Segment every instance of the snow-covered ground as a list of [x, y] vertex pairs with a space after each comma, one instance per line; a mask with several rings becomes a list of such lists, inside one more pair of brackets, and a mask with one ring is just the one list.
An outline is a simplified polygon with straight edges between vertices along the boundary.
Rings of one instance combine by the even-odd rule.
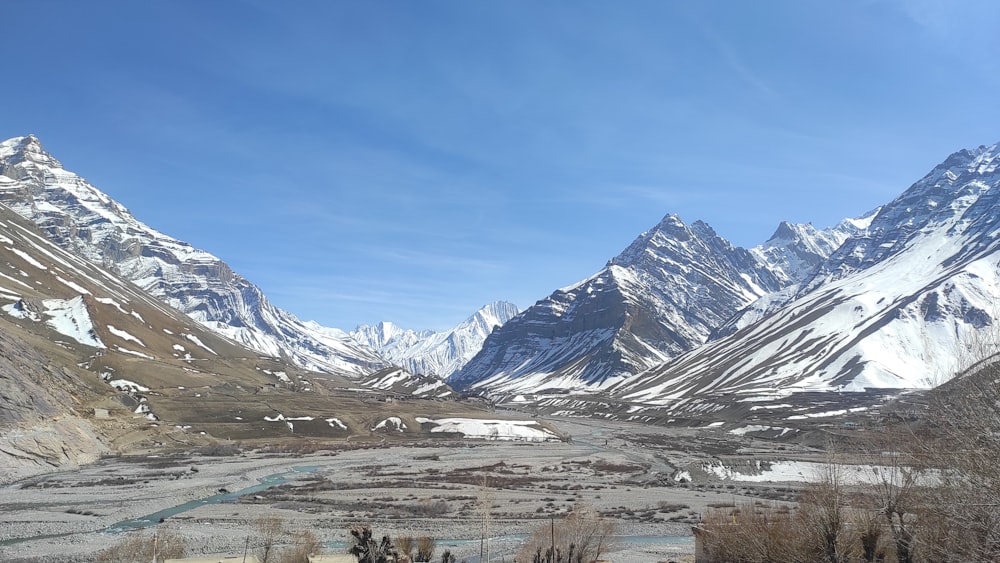
[[420, 424], [429, 424], [433, 425], [431, 432], [461, 433], [468, 438], [495, 440], [514, 440], [539, 442], [560, 440], [558, 436], [545, 428], [540, 427], [536, 421], [528, 420], [487, 420], [460, 418], [442, 418], [438, 419], [422, 418], [416, 418]]

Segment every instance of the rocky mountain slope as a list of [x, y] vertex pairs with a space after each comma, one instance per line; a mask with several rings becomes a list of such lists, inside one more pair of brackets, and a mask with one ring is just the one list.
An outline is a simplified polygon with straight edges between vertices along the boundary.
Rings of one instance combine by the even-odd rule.
[[361, 325], [349, 334], [356, 340], [377, 351], [382, 357], [414, 374], [448, 377], [465, 365], [481, 348], [483, 343], [493, 330], [517, 315], [519, 311], [515, 304], [499, 301], [484, 306], [470, 317], [449, 330], [440, 332], [403, 329], [390, 322], [382, 322], [376, 325]]
[[0, 142], [0, 202], [34, 223], [62, 247], [132, 282], [170, 306], [183, 311], [202, 324], [265, 355], [286, 357], [302, 368], [359, 377], [389, 367], [387, 363], [370, 350], [359, 345], [344, 332], [305, 323], [270, 303], [259, 288], [233, 271], [219, 258], [159, 232], [140, 222], [124, 207], [72, 172], [66, 171], [58, 161], [43, 150], [37, 138], [28, 135]]
[[987, 353], [978, 343], [997, 331], [1000, 293], [1000, 177], [997, 145], [956, 152], [875, 215], [867, 229], [844, 242], [796, 292], [774, 301], [759, 319], [615, 388], [612, 392], [623, 399], [674, 407], [691, 400], [759, 401], [770, 398], [780, 401], [791, 394], [820, 391], [857, 392], [878, 388], [921, 389], [936, 387]]
[[482, 352], [451, 380], [452, 384], [557, 412], [625, 412], [638, 419], [699, 415], [727, 410], [742, 418], [772, 407], [797, 410], [800, 418], [845, 410], [831, 405], [854, 401], [861, 405], [884, 398], [887, 389], [931, 389], [978, 358], [972, 351], [984, 332], [996, 330], [1000, 292], [1000, 197], [997, 146], [958, 151], [895, 200], [867, 214], [826, 230], [783, 222], [769, 241], [749, 251], [733, 247], [700, 222], [688, 227], [672, 216], [639, 238], [601, 272], [575, 286], [555, 292], [494, 333], [485, 343]]
[[[197, 323], [96, 266], [60, 248], [6, 206], [0, 205], [0, 469], [1, 481], [37, 471], [89, 462], [121, 443], [122, 436], [132, 432], [135, 439], [159, 426], [159, 419], [176, 420], [176, 412], [160, 409], [158, 397], [184, 388], [223, 384], [249, 390], [279, 382], [274, 376], [261, 371], [260, 366], [273, 366], [255, 353], [218, 336]], [[97, 411], [108, 413], [105, 418], [94, 417]]]
[[670, 214], [651, 230], [644, 233], [597, 274], [573, 286], [558, 290], [494, 332], [484, 343], [482, 351], [448, 381], [459, 387], [496, 393], [534, 393], [548, 390], [601, 389], [704, 343], [712, 332], [752, 302], [798, 284], [856, 227], [848, 221], [833, 229], [818, 231], [809, 226], [783, 225], [768, 243], [752, 251], [734, 246], [701, 221], [687, 226], [679, 217]]

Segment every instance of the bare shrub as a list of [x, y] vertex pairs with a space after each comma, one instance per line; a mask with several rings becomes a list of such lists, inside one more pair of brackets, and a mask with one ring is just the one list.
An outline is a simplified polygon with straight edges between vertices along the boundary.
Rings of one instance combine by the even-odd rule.
[[444, 500], [440, 499], [436, 500], [428, 500], [426, 499], [415, 505], [408, 507], [415, 515], [427, 517], [439, 517], [445, 515], [451, 511], [449, 504]]
[[862, 560], [867, 563], [872, 563], [885, 560], [886, 556], [885, 550], [881, 546], [881, 541], [883, 534], [883, 529], [877, 515], [868, 510], [860, 509], [854, 512], [852, 519], [858, 534], [858, 538], [860, 545]]
[[699, 531], [702, 536], [705, 554], [709, 561], [734, 561], [750, 563], [770, 563], [808, 561], [801, 552], [802, 540], [801, 531], [790, 512], [776, 510], [770, 506], [755, 506], [751, 504], [745, 504], [738, 508], [730, 510], [712, 510], [707, 513]]
[[603, 517], [596, 511], [586, 506], [579, 505], [561, 521], [542, 524], [536, 528], [522, 546], [516, 559], [520, 561], [533, 561], [549, 563], [579, 563], [599, 560], [604, 552], [608, 550], [609, 541], [615, 530], [615, 523]]
[[436, 547], [436, 541], [434, 538], [427, 536], [423, 536], [417, 539], [417, 552], [416, 561], [421, 562], [430, 562]]
[[276, 560], [275, 548], [284, 533], [284, 523], [282, 519], [272, 516], [260, 516], [254, 523], [253, 527], [259, 544], [257, 550], [261, 563], [270, 563]]
[[411, 536], [401, 536], [396, 538], [395, 542], [395, 546], [398, 552], [401, 554], [411, 558], [415, 547], [415, 539]]
[[142, 531], [130, 533], [114, 544], [100, 553], [97, 558], [98, 563], [133, 563], [137, 561], [151, 561], [162, 562], [167, 559], [182, 558], [185, 554], [184, 538], [176, 532], [168, 528], [162, 528], [148, 536]]
[[321, 551], [322, 547], [321, 543], [313, 532], [306, 530], [292, 533], [292, 546], [283, 552], [279, 561], [281, 563], [309, 563], [309, 556], [318, 555]]

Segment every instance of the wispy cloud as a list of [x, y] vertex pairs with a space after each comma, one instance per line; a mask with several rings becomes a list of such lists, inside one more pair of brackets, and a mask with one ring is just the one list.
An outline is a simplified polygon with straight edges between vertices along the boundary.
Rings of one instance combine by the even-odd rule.
[[742, 58], [728, 41], [708, 26], [702, 26], [701, 30], [704, 36], [715, 49], [723, 62], [738, 78], [763, 98], [770, 100], [776, 100], [778, 96], [776, 91], [766, 82], [756, 70]]

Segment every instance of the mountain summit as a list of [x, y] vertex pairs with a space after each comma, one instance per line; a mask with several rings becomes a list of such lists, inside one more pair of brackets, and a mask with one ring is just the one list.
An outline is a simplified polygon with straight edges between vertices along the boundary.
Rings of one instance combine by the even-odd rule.
[[601, 271], [578, 284], [557, 291], [493, 333], [475, 358], [449, 380], [454, 386], [502, 397], [531, 394], [603, 391], [605, 397], [663, 405], [686, 397], [736, 394], [778, 396], [807, 391], [863, 391], [874, 388], [923, 388], [935, 386], [958, 371], [961, 353], [996, 316], [994, 304], [1000, 296], [1000, 241], [1000, 158], [996, 145], [956, 152], [892, 202], [828, 229], [782, 222], [768, 241], [749, 250], [734, 246], [701, 221], [687, 225], [674, 214], [640, 236]]
[[680, 397], [702, 401], [752, 401], [809, 392], [865, 392], [877, 389], [926, 389], [939, 385], [995, 349], [1000, 293], [1000, 177], [997, 145], [957, 152], [872, 216], [867, 226], [843, 242], [796, 291], [773, 297], [760, 314], [689, 353], [639, 375], [612, 391], [627, 401], [676, 406]]
[[403, 329], [390, 322], [381, 322], [374, 326], [362, 325], [350, 333], [355, 340], [379, 352], [384, 358], [403, 367], [411, 373], [447, 377], [459, 370], [480, 350], [482, 344], [495, 328], [501, 326], [520, 312], [515, 305], [504, 301], [497, 301], [483, 307], [467, 319], [450, 330], [439, 332]]
[[[597, 274], [573, 286], [558, 290], [497, 330], [486, 341], [481, 352], [449, 380], [454, 386], [503, 393], [534, 392], [544, 389], [598, 389], [662, 363], [705, 342], [713, 330], [758, 298], [781, 290], [807, 274], [785, 270], [778, 276], [764, 254], [736, 247], [718, 235], [710, 226], [700, 220], [688, 226], [676, 215], [667, 215], [659, 224], [639, 236]], [[815, 252], [821, 255], [826, 246], [814, 244]], [[815, 231], [813, 240], [822, 238]]]
[[389, 365], [370, 350], [359, 345], [345, 333], [334, 329], [318, 330], [270, 303], [259, 288], [235, 272], [224, 262], [211, 254], [155, 230], [139, 221], [124, 207], [74, 173], [64, 170], [60, 162], [44, 151], [36, 136], [12, 138], [0, 144], [0, 202], [34, 223], [62, 247], [134, 283], [144, 290], [217, 332], [265, 355], [286, 357], [302, 368], [356, 377], [371, 374]]

